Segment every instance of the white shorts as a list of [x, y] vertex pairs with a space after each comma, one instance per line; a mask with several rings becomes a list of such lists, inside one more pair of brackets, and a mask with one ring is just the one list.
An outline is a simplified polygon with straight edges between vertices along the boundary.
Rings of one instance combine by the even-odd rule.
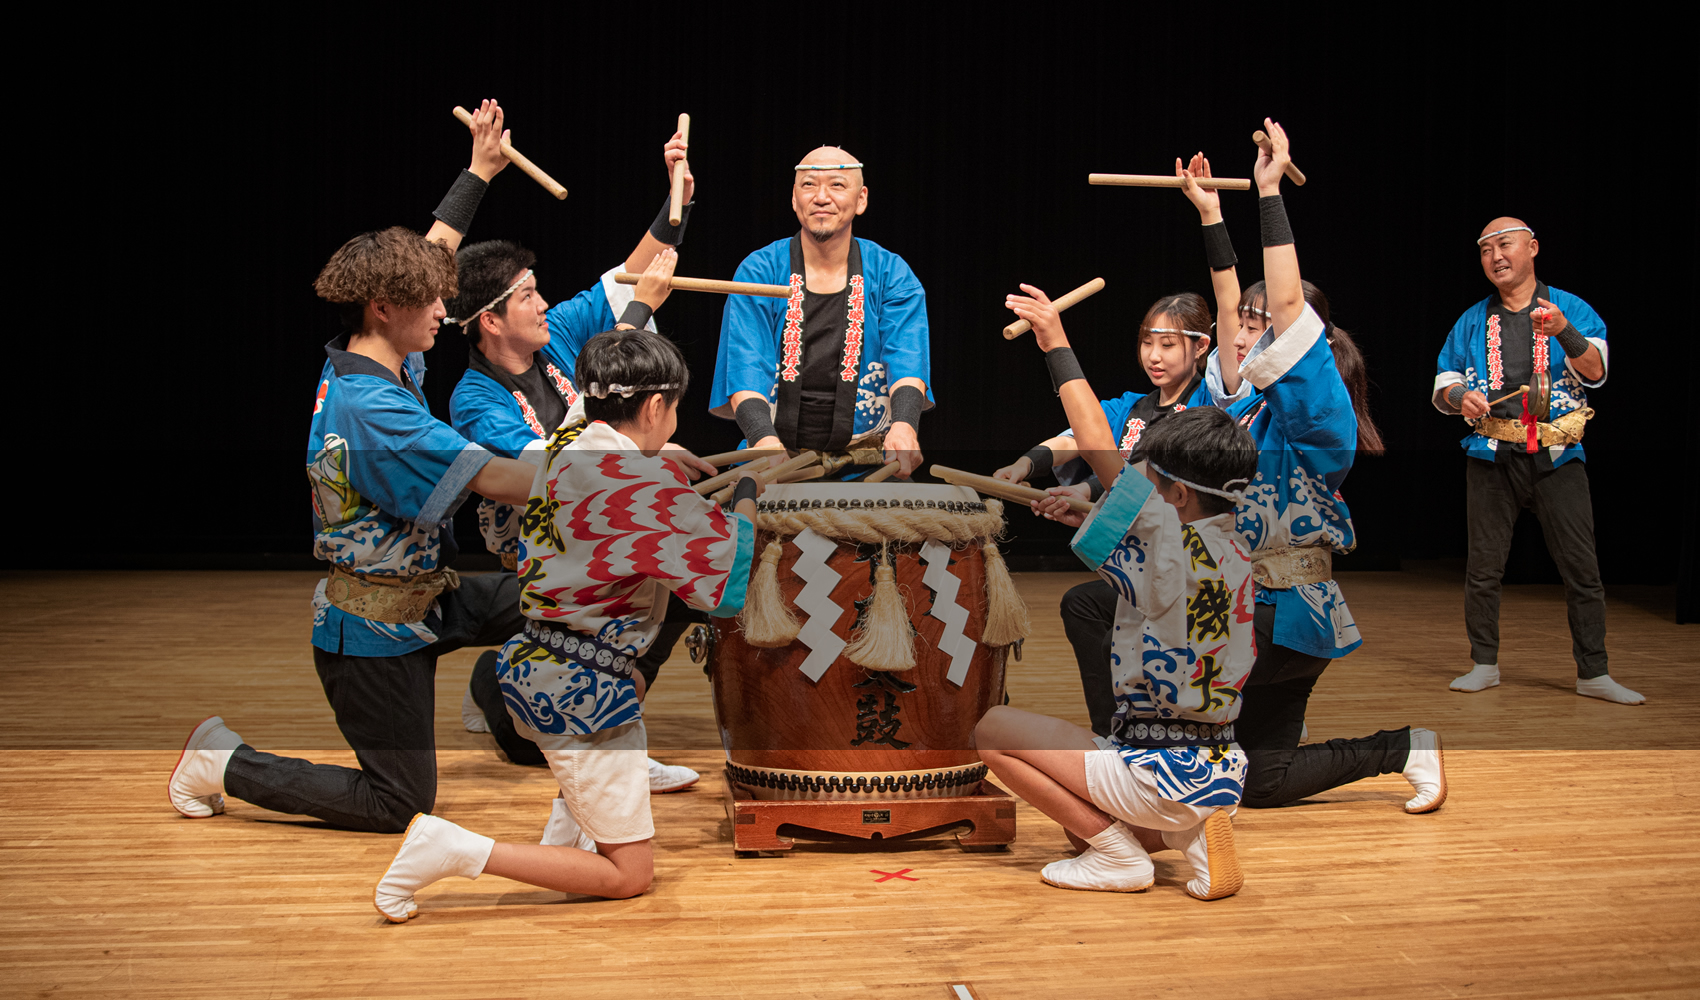
[[606, 844], [624, 844], [653, 838], [654, 830], [650, 807], [646, 732], [642, 719], [588, 735], [566, 734], [543, 734], [529, 728], [516, 718], [516, 729], [539, 745], [561, 789], [562, 795], [575, 820], [592, 840]]
[[[1144, 767], [1128, 765], [1119, 752], [1110, 748], [1108, 739], [1095, 737], [1100, 749], [1084, 752], [1085, 773], [1089, 795], [1094, 805], [1130, 825], [1154, 830], [1179, 832], [1192, 829], [1221, 807], [1201, 807], [1162, 797], [1152, 771]], [[1230, 816], [1237, 812], [1237, 808], [1229, 808]]]

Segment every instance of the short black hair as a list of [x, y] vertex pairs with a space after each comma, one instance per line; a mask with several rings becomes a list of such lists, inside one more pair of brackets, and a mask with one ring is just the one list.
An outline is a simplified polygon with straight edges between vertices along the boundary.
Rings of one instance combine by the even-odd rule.
[[[603, 331], [589, 340], [578, 355], [574, 379], [584, 396], [586, 419], [604, 421], [616, 427], [633, 421], [649, 397], [657, 391], [634, 392], [629, 397], [608, 388], [615, 385], [627, 387], [669, 386], [659, 392], [668, 407], [682, 399], [688, 387], [689, 373], [681, 351], [667, 338], [644, 329]], [[600, 399], [591, 392], [593, 384], [605, 395]]]
[[[503, 293], [518, 274], [533, 267], [537, 258], [533, 252], [512, 241], [492, 240], [463, 247], [455, 256], [459, 289], [459, 295], [444, 303], [449, 315], [459, 322]], [[480, 325], [474, 321], [463, 328], [473, 346], [478, 345], [481, 337]], [[491, 310], [495, 315], [504, 317], [508, 302], [504, 301]]]
[[[1147, 459], [1174, 476], [1203, 486], [1232, 492], [1244, 488], [1257, 474], [1258, 450], [1248, 431], [1221, 409], [1207, 405], [1190, 408], [1157, 421], [1143, 435], [1133, 461]], [[1197, 493], [1201, 506], [1211, 516], [1229, 512], [1235, 507], [1235, 501], [1206, 493]], [[1167, 484], [1173, 480], [1159, 472], [1159, 478]]]

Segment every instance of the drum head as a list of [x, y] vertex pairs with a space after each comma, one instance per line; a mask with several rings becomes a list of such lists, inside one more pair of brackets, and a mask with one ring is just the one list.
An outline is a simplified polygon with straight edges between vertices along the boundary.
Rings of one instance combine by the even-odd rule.
[[1548, 421], [1550, 416], [1551, 402], [1551, 379], [1548, 372], [1533, 372], [1527, 397], [1528, 412], [1538, 421]]

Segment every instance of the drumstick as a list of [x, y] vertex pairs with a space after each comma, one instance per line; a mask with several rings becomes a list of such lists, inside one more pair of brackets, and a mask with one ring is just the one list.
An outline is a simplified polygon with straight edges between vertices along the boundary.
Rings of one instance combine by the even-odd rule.
[[[682, 216], [684, 182], [686, 170], [686, 162], [684, 158], [675, 162], [671, 182], [671, 197], [669, 213], [669, 224], [675, 226], [680, 224]], [[690, 135], [690, 116], [684, 113], [679, 114], [677, 130], [688, 147]]]
[[[804, 467], [818, 460], [818, 455], [812, 451], [806, 451], [772, 469], [754, 474], [754, 478], [758, 479], [764, 486], [772, 483], [779, 477]], [[729, 485], [713, 495], [712, 499], [717, 503], [724, 503], [731, 497], [736, 485]]]
[[[1100, 277], [1092, 280], [1053, 301], [1052, 305], [1059, 313], [1102, 290], [1105, 286], [1104, 280]], [[1014, 339], [1031, 330], [1031, 324], [1026, 320], [1022, 319], [1003, 327], [1003, 335], [1006, 340]]]
[[889, 479], [899, 468], [901, 464], [897, 461], [891, 461], [861, 480], [866, 483], [879, 483]]
[[785, 474], [779, 477], [777, 481], [782, 484], [787, 484], [815, 479], [824, 476], [826, 471], [824, 466], [816, 465], [804, 470]]
[[[670, 289], [677, 290], [787, 298], [792, 294], [789, 286], [673, 276], [670, 280]], [[620, 284], [636, 285], [641, 275], [621, 272], [615, 275], [615, 281]]]
[[[980, 492], [1024, 503], [1048, 499], [1052, 496], [1044, 490], [1020, 486], [1009, 482], [937, 465], [929, 467], [930, 474], [951, 484], [970, 487]], [[1084, 513], [1093, 510], [1093, 504], [1077, 497], [1068, 497], [1068, 505], [1072, 510]]]
[[[1284, 169], [1284, 174], [1298, 186], [1303, 186], [1306, 182], [1305, 174], [1289, 160]], [[1270, 141], [1267, 135], [1261, 130], [1256, 130], [1252, 135], [1253, 142], [1263, 149], [1269, 149]]]
[[1492, 401], [1487, 404], [1490, 408], [1499, 403], [1516, 397], [1529, 391], [1529, 386], [1523, 384], [1519, 389]]
[[773, 449], [757, 449], [752, 448], [701, 457], [703, 461], [711, 465], [719, 467], [731, 464], [750, 461], [763, 457], [769, 457], [781, 453]]
[[[526, 157], [518, 153], [505, 137], [500, 143], [503, 154], [513, 163], [552, 194], [557, 200], [563, 200], [568, 196], [566, 189]], [[453, 109], [454, 116], [469, 128], [475, 124], [472, 115], [459, 105]]]
[[[1164, 175], [1151, 175], [1090, 173], [1089, 184], [1094, 185], [1180, 188], [1184, 186], [1184, 178]], [[1252, 180], [1244, 178], [1194, 178], [1200, 188], [1231, 190], [1250, 190]]]

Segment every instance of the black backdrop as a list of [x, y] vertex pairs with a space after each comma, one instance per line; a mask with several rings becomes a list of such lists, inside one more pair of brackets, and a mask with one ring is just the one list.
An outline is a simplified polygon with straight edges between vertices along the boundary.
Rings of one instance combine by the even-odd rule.
[[[262, 552], [300, 559], [310, 542], [303, 462], [308, 410], [335, 318], [309, 288], [320, 263], [354, 232], [400, 223], [421, 229], [470, 148], [449, 108], [500, 97], [518, 146], [571, 190], [560, 203], [514, 168], [498, 177], [469, 238], [513, 237], [536, 250], [545, 296], [567, 297], [625, 255], [666, 194], [660, 151], [679, 111], [691, 112], [699, 193], [680, 272], [729, 278], [743, 255], [797, 228], [787, 203], [792, 163], [816, 144], [841, 144], [866, 161], [871, 203], [856, 232], [904, 255], [928, 288], [936, 408], [921, 427], [928, 458], [987, 472], [1065, 424], [1031, 339], [1004, 343], [1002, 295], [1024, 279], [1056, 293], [1101, 274], [1108, 289], [1068, 315], [1069, 330], [1099, 390], [1144, 389], [1130, 335], [1148, 302], [1167, 291], [1209, 291], [1195, 212], [1176, 191], [1088, 187], [1088, 171], [1168, 172], [1176, 155], [1204, 149], [1220, 174], [1247, 176], [1255, 152], [1248, 135], [1270, 113], [1286, 124], [1310, 185], [1286, 191], [1304, 274], [1330, 294], [1335, 318], [1364, 345], [1389, 456], [1360, 460], [1346, 486], [1363, 545], [1345, 566], [1393, 569], [1400, 559], [1463, 555], [1461, 423], [1428, 406], [1435, 356], [1456, 315], [1487, 292], [1472, 240], [1489, 217], [1519, 214], [1541, 235], [1540, 276], [1587, 299], [1610, 324], [1613, 368], [1587, 439], [1602, 559], [1609, 582], [1670, 582], [1676, 575], [1672, 524], [1693, 520], [1691, 392], [1685, 341], [1692, 317], [1696, 87], [1685, 57], [1660, 58], [1658, 43], [1602, 23], [1542, 56], [1544, 32], [1520, 14], [1477, 18], [1465, 26], [1418, 18], [1393, 32], [1362, 21], [1293, 18], [1208, 22], [1182, 13], [1094, 16], [1082, 9], [915, 6], [906, 15], [744, 5], [670, 21], [607, 9], [460, 8], [422, 31], [414, 8], [257, 19], [241, 29], [156, 23], [148, 63], [105, 73], [66, 143], [89, 154], [50, 206], [80, 242], [48, 280], [72, 279], [100, 301], [93, 340], [39, 343], [61, 367], [103, 364], [122, 388], [55, 411], [97, 444], [102, 540], [73, 555], [76, 565], [258, 564]], [[723, 298], [676, 293], [657, 318], [693, 365], [678, 439], [701, 450], [731, 447], [735, 425], [705, 416]], [[6, 559], [15, 565], [65, 564], [64, 539], [32, 528], [28, 506], [19, 509]], [[429, 356], [428, 398], [439, 416], [464, 365], [465, 343], [446, 330]], [[1253, 193], [1223, 195], [1247, 284], [1261, 275]], [[1014, 555], [1036, 567], [1063, 553], [1061, 534], [1018, 514]], [[1521, 532], [1512, 578], [1552, 576], [1532, 523]], [[90, 482], [83, 452], [42, 459], [80, 482]], [[114, 170], [135, 184], [112, 190]]]

